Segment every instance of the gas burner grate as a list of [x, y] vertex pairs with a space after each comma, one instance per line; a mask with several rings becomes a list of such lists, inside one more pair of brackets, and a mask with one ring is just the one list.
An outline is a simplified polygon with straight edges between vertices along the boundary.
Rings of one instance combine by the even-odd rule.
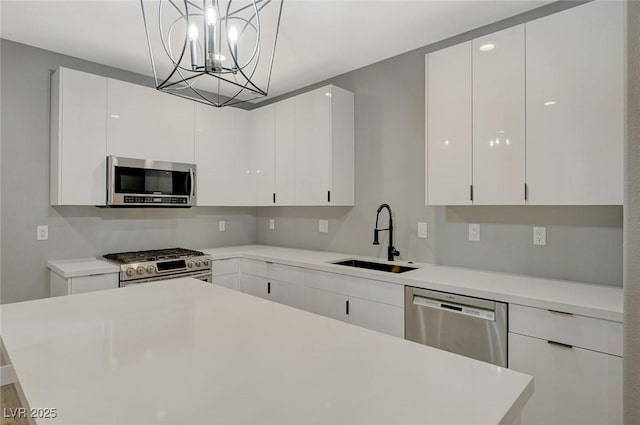
[[202, 256], [207, 254], [200, 251], [192, 250], [181, 248], [172, 248], [168, 249], [150, 250], [107, 254], [102, 257], [118, 264], [125, 264], [145, 262], [156, 261], [171, 259], [177, 259], [190, 256]]

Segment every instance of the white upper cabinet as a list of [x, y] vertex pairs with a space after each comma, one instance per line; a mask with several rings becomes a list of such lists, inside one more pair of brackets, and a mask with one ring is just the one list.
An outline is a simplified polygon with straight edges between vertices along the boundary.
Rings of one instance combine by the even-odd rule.
[[174, 162], [194, 163], [194, 102], [149, 88], [108, 78], [107, 91], [107, 154], [125, 157]]
[[257, 206], [274, 205], [275, 181], [275, 105], [269, 105], [254, 110], [249, 113], [250, 124], [249, 125], [249, 135], [250, 174], [253, 180], [253, 204]]
[[623, 204], [624, 90], [624, 2], [596, 1], [536, 20], [526, 24], [527, 89], [527, 181], [529, 191], [528, 204], [574, 204]]
[[195, 162], [197, 166], [197, 179], [196, 184], [198, 206], [234, 205], [236, 189], [235, 181], [237, 157], [236, 123], [239, 112], [236, 108], [216, 108], [202, 104], [195, 104]]
[[237, 109], [236, 113], [235, 128], [236, 137], [235, 138], [235, 145], [236, 159], [234, 176], [229, 178], [235, 178], [235, 196], [234, 205], [241, 206], [251, 206], [255, 204], [255, 181], [253, 171], [253, 165], [251, 152], [250, 129], [250, 112], [248, 111]]
[[51, 184], [50, 199], [51, 205], [106, 205], [106, 116], [107, 78], [60, 67], [52, 76], [51, 113]]
[[295, 187], [296, 203], [300, 205], [329, 205], [329, 194], [331, 187], [331, 93], [326, 88], [321, 88], [294, 97], [295, 107], [295, 172], [296, 176]]
[[427, 141], [426, 146], [426, 205], [471, 205], [470, 189], [472, 184], [472, 42], [467, 42], [426, 55], [426, 111], [427, 115], [426, 126]]
[[292, 98], [275, 103], [275, 202], [276, 205], [295, 205], [295, 171], [296, 167], [295, 158], [295, 145], [294, 100]]
[[295, 201], [297, 205], [354, 205], [354, 94], [345, 90], [334, 86], [328, 86], [305, 93], [294, 98], [295, 175]]
[[525, 76], [524, 25], [519, 25], [473, 40], [473, 203], [478, 205], [525, 204]]

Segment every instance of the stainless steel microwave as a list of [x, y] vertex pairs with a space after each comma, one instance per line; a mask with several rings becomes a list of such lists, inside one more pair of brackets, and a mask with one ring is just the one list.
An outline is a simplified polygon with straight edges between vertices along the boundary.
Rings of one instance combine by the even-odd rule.
[[196, 165], [192, 164], [178, 163], [107, 156], [107, 205], [111, 207], [190, 207], [196, 205]]

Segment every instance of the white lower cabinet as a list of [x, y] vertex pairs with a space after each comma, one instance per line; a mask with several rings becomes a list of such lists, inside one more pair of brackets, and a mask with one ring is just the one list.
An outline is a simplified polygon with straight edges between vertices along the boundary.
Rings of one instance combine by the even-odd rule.
[[396, 284], [338, 274], [321, 272], [313, 270], [305, 270], [305, 310], [377, 331], [404, 338], [404, 287]]
[[622, 352], [622, 323], [510, 304], [508, 344], [510, 369], [533, 375], [535, 388], [533, 396], [522, 411], [522, 424], [561, 425], [578, 424], [583, 425], [622, 424], [622, 357], [617, 354]]
[[214, 260], [212, 263], [212, 273], [213, 283], [225, 287], [229, 289], [240, 290], [238, 273], [239, 263], [238, 259], [233, 258], [229, 259]]
[[349, 322], [353, 324], [388, 334], [403, 338], [404, 336], [404, 308], [376, 302], [354, 297], [349, 297]]
[[68, 295], [119, 288], [119, 273], [110, 273], [84, 276], [80, 276], [65, 278], [53, 272], [50, 272], [50, 297]]
[[263, 261], [247, 259], [241, 259], [240, 264], [241, 277], [240, 280], [240, 290], [246, 293], [268, 299], [283, 304], [300, 309], [304, 308], [304, 274], [303, 269], [274, 263], [269, 261]]
[[328, 317], [338, 320], [348, 322], [347, 303], [349, 298], [345, 295], [333, 292], [307, 287], [305, 290], [305, 310]]

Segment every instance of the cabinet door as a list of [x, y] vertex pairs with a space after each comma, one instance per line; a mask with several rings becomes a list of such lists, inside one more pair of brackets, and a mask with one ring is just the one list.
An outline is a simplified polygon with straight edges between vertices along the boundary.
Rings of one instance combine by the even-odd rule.
[[355, 156], [354, 101], [354, 93], [335, 86], [329, 86], [325, 93], [325, 97], [329, 92], [331, 101], [330, 134], [331, 141], [330, 154], [330, 189], [331, 193], [329, 205], [342, 205], [353, 206], [355, 201], [355, 174], [354, 170]]
[[108, 78], [107, 89], [107, 154], [134, 158], [187, 163], [194, 163], [194, 102], [149, 88]]
[[75, 294], [110, 289], [114, 289], [119, 287], [119, 277], [118, 273], [75, 277], [71, 278], [71, 294]]
[[344, 295], [314, 288], [306, 287], [304, 291], [305, 310], [331, 318], [343, 321], [348, 321], [348, 317], [346, 309], [348, 297]]
[[275, 192], [275, 105], [269, 105], [251, 111], [250, 116], [250, 124], [249, 128], [250, 136], [249, 151], [251, 159], [250, 162], [250, 167], [254, 188], [253, 187], [254, 198], [250, 205], [262, 206], [273, 205], [273, 195]]
[[255, 199], [255, 182], [252, 165], [252, 161], [250, 137], [250, 112], [243, 110], [237, 110], [235, 125], [235, 130], [236, 134], [235, 141], [236, 159], [234, 176], [235, 180], [235, 187], [236, 191], [234, 201], [234, 205], [254, 205]]
[[527, 182], [529, 191], [528, 204], [623, 204], [624, 94], [624, 2], [597, 1], [577, 7], [530, 22], [526, 24], [527, 86]]
[[472, 42], [467, 42], [426, 55], [426, 133], [427, 137], [426, 148], [426, 205], [471, 205], [470, 189], [472, 180]]
[[520, 25], [473, 40], [473, 203], [487, 205], [514, 204], [525, 204], [525, 132], [524, 25]]
[[238, 274], [227, 274], [229, 275], [213, 276], [213, 283], [227, 288], [235, 290], [239, 290]]
[[349, 312], [348, 317], [350, 323], [398, 337], [404, 338], [404, 308], [389, 305], [353, 297], [349, 297]]
[[300, 309], [304, 308], [304, 286], [300, 284], [293, 284], [275, 280], [270, 280], [270, 300], [293, 307], [300, 308]]
[[275, 104], [275, 181], [276, 205], [295, 205], [295, 173], [296, 165], [295, 161], [294, 110], [294, 98], [289, 98]]
[[534, 394], [522, 411], [522, 425], [537, 424], [551, 425], [578, 424], [585, 425], [622, 424], [622, 358], [593, 351], [576, 348], [568, 348], [550, 344], [545, 340], [509, 333], [509, 368], [534, 376], [535, 388]]
[[53, 76], [52, 85], [51, 130], [51, 205], [106, 205], [106, 139], [107, 135], [106, 116], [107, 78], [64, 68], [60, 68]]
[[263, 278], [251, 275], [245, 274], [241, 274], [241, 280], [240, 287], [241, 291], [252, 295], [264, 298], [268, 298], [269, 295], [267, 291], [268, 287], [267, 284], [267, 280]]
[[195, 162], [197, 166], [197, 205], [202, 206], [233, 205], [235, 200], [235, 182], [237, 155], [236, 122], [238, 113], [236, 108], [216, 108], [200, 104], [195, 104]]
[[328, 205], [328, 193], [331, 188], [331, 92], [326, 88], [321, 88], [298, 96], [294, 97], [295, 109], [295, 191], [296, 205]]

